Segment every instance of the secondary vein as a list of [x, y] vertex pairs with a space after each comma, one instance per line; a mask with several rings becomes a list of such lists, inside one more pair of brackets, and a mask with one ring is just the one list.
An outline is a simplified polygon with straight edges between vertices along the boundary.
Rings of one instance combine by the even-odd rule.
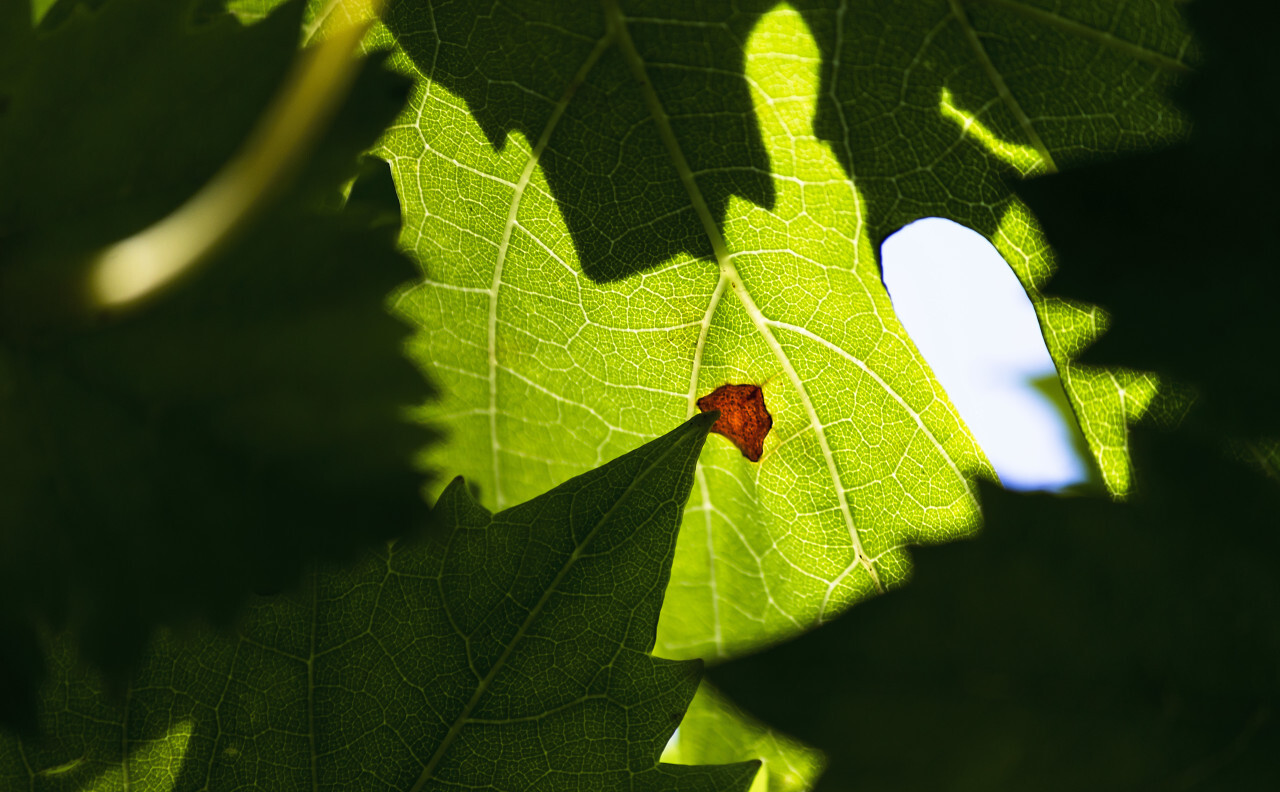
[[606, 49], [613, 43], [614, 31], [607, 29], [605, 35], [600, 38], [557, 102], [547, 123], [533, 148], [515, 187], [497, 253], [489, 295], [487, 338], [489, 401], [488, 409], [493, 478], [496, 507], [501, 510], [506, 504], [501, 480], [500, 448], [497, 425], [497, 376], [499, 367], [497, 351], [498, 299], [502, 283], [503, 271], [514, 229], [517, 225], [519, 209], [524, 192], [557, 125], [577, 90]]
[[1054, 159], [1029, 118], [1009, 89], [1001, 74], [996, 68], [978, 37], [959, 0], [948, 0], [953, 15], [960, 25], [961, 29], [1001, 100], [1014, 116], [1044, 163], [1047, 173], [1056, 173], [1058, 170]]
[[1096, 41], [1104, 46], [1117, 50], [1156, 67], [1175, 72], [1186, 73], [1191, 71], [1190, 67], [1176, 58], [1148, 49], [1129, 41], [1116, 37], [1108, 31], [1102, 31], [1058, 14], [1011, 0], [970, 0], [997, 6], [1067, 32]]

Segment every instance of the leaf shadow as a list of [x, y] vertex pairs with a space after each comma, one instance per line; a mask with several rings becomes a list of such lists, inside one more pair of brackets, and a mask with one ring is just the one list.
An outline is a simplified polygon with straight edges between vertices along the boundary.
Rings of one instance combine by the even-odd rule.
[[[680, 254], [705, 258], [713, 254], [710, 240], [653, 120], [640, 86], [616, 43], [593, 56], [598, 43], [608, 34], [600, 5], [535, 2], [492, 5], [489, 13], [478, 14], [470, 3], [443, 4], [426, 12], [419, 3], [392, 0], [385, 14], [385, 23], [422, 74], [464, 100], [492, 147], [500, 150], [513, 132], [525, 137], [533, 149], [550, 128], [551, 136], [537, 158], [570, 232], [585, 274], [597, 283], [614, 281], [653, 268]], [[645, 63], [647, 78], [660, 98], [716, 226], [722, 230], [731, 196], [737, 196], [771, 210], [775, 199], [770, 166], [745, 80], [743, 46], [758, 17], [773, 4], [754, 0], [740, 6], [714, 3], [694, 10], [685, 3], [661, 3], [645, 17], [679, 20], [670, 24], [630, 23], [628, 30]]]
[[[383, 19], [421, 74], [463, 100], [495, 151], [515, 132], [528, 140], [567, 224], [585, 274], [596, 282], [612, 282], [652, 268], [679, 254], [711, 256], [711, 243], [656, 125], [640, 84], [609, 30], [601, 5], [534, 2], [492, 4], [481, 14], [469, 3], [443, 3], [427, 9], [409, 0], [391, 0]], [[1006, 180], [1020, 169], [989, 146], [1023, 146], [1029, 132], [1012, 108], [998, 99], [991, 72], [1008, 73], [1028, 116], [1059, 117], [1056, 94], [1034, 87], [1062, 76], [1022, 44], [1032, 34], [1041, 45], [1067, 48], [1076, 56], [1095, 46], [998, 4], [964, 4], [963, 14], [943, 0], [888, 6], [879, 0], [794, 0], [821, 54], [821, 83], [813, 130], [832, 150], [867, 204], [863, 220], [875, 247], [897, 228], [945, 209], [947, 217], [991, 237], [1012, 197]], [[665, 0], [622, 14], [645, 71], [718, 232], [722, 233], [730, 198], [735, 195], [771, 211], [776, 198], [769, 163], [745, 75], [744, 48], [758, 20], [781, 3], [770, 0], [699, 4]], [[1173, 113], [1146, 118], [1174, 73], [1127, 73], [1133, 64], [1105, 50], [1097, 68], [1146, 93], [1129, 116], [1118, 118], [1107, 151], [1152, 147], [1180, 131]], [[1073, 142], [1085, 117], [1112, 110], [1107, 98], [1073, 90], [1075, 123], [1048, 123], [1035, 131], [1063, 165], [1097, 156]], [[952, 99], [979, 118], [985, 142], [941, 107]]]

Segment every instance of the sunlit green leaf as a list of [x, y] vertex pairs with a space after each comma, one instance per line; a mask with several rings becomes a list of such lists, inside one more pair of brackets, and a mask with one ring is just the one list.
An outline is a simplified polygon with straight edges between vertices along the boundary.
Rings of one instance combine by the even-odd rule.
[[[697, 398], [728, 382], [760, 384], [775, 422], [758, 465], [718, 437], [709, 444], [681, 539], [659, 639], [662, 653], [719, 658], [811, 626], [907, 576], [906, 546], [964, 536], [978, 521], [966, 476], [987, 470], [978, 450], [896, 319], [879, 277], [876, 243], [904, 222], [929, 213], [958, 219], [990, 236], [1033, 295], [1083, 428], [1113, 490], [1127, 486], [1126, 422], [1142, 411], [1154, 383], [1136, 374], [1075, 368], [1068, 361], [1106, 325], [1099, 311], [1038, 296], [1053, 263], [1032, 218], [1010, 195], [1005, 180], [1168, 139], [1182, 127], [1159, 93], [1179, 73], [1186, 40], [1174, 11], [1154, 3], [1118, 10], [1073, 3], [1074, 23], [1037, 8], [1006, 3], [861, 3], [838, 7], [698, 4], [518, 4], [479, 18], [452, 8], [393, 2], [375, 42], [402, 46], [401, 66], [420, 79], [418, 95], [379, 149], [396, 174], [407, 221], [401, 243], [422, 261], [426, 279], [396, 304], [423, 328], [415, 350], [445, 384], [446, 399], [427, 415], [451, 426], [451, 441], [433, 459], [465, 469], [486, 503], [502, 505], [596, 464], [616, 449], [694, 411]], [[1062, 74], [1078, 76], [1064, 92]]]

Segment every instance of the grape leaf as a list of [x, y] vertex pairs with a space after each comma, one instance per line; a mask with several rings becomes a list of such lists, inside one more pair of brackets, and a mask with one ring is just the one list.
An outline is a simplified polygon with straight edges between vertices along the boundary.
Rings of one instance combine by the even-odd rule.
[[713, 412], [522, 505], [494, 515], [475, 503], [460, 478], [445, 491], [433, 511], [440, 530], [372, 553], [356, 566], [317, 571], [300, 592], [257, 601], [236, 636], [206, 630], [186, 637], [167, 631], [155, 641], [140, 672], [114, 702], [64, 653], [59, 656], [58, 675], [44, 693], [43, 742], [0, 738], [0, 787], [40, 789], [78, 788], [108, 772], [149, 788], [238, 790], [243, 788], [443, 791], [463, 786], [502, 790], [743, 790], [749, 787], [758, 762], [705, 768], [660, 764], [658, 757], [698, 686], [702, 664], [649, 656], [682, 514]]
[[[930, 213], [950, 217], [988, 234], [1027, 288], [1072, 402], [1110, 490], [1122, 494], [1129, 484], [1126, 424], [1144, 413], [1156, 380], [1131, 370], [1091, 368], [1072, 359], [1106, 327], [1107, 317], [1093, 306], [1040, 295], [1055, 264], [1032, 216], [1010, 193], [1004, 179], [1166, 143], [1186, 128], [1162, 97], [1193, 56], [1175, 7], [1168, 3], [803, 2], [766, 15], [774, 3], [623, 3], [621, 15], [654, 95], [647, 98], [601, 6], [550, 2], [494, 3], [479, 15], [466, 3], [395, 3], [370, 46], [399, 43], [398, 65], [421, 82], [417, 96], [378, 151], [392, 163], [406, 210], [404, 244], [430, 272], [424, 284], [398, 303], [425, 328], [419, 353], [446, 383], [450, 398], [436, 411], [455, 431], [440, 459], [463, 464], [489, 503], [502, 503], [592, 464], [634, 432], [646, 437], [721, 384], [789, 382], [749, 321], [721, 315], [738, 306], [732, 289], [713, 312], [717, 233], [734, 263], [760, 261], [753, 299], [812, 306], [872, 341], [898, 329], [884, 301], [870, 247], [904, 223]], [[725, 655], [803, 628], [826, 613], [830, 559], [852, 556], [814, 443], [786, 443], [756, 469], [713, 439], [687, 519], [660, 635], [664, 653]], [[877, 549], [962, 534], [966, 517], [933, 515], [929, 531], [893, 510], [936, 503], [939, 463], [906, 454], [883, 388], [836, 364], [814, 380], [838, 391], [835, 413], [837, 468], [867, 477], [913, 475], [896, 502], [860, 479], [847, 497], [862, 532], [870, 521]], [[714, 736], [751, 732], [725, 708], [707, 707], [684, 756], [738, 755]], [[726, 327], [725, 365], [701, 377], [694, 364], [698, 326]], [[342, 6], [312, 2], [307, 35], [320, 36]], [[932, 385], [908, 345], [911, 371], [887, 371], [889, 381]], [[829, 282], [833, 270], [853, 271], [861, 303]], [[905, 575], [905, 558], [894, 550], [884, 560], [890, 582]], [[241, 11], [259, 14], [272, 0], [240, 0]], [[679, 159], [654, 120], [665, 114]], [[854, 590], [833, 598], [844, 605], [866, 592]]]
[[1133, 373], [1079, 369], [1069, 360], [1104, 323], [1096, 309], [1041, 299], [1036, 290], [1053, 266], [1032, 218], [1012, 197], [1004, 177], [1167, 141], [1184, 129], [1161, 95], [1183, 70], [1188, 42], [1175, 9], [1163, 3], [1038, 5], [994, 2], [836, 3], [498, 3], [479, 16], [466, 4], [392, 2], [373, 44], [398, 43], [398, 65], [419, 79], [417, 94], [377, 151], [392, 164], [407, 218], [401, 241], [429, 273], [397, 306], [423, 328], [415, 350], [443, 383], [447, 398], [427, 414], [453, 430], [435, 458], [459, 465], [489, 504], [503, 505], [596, 464], [633, 438], [652, 436], [723, 384], [760, 385], [773, 424], [758, 465], [717, 437], [709, 444], [682, 535], [659, 639], [661, 653], [722, 658], [808, 628], [907, 576], [906, 546], [962, 537], [979, 519], [967, 476], [990, 470], [892, 312], [875, 257], [876, 242], [903, 223], [929, 213], [951, 217], [990, 236], [1031, 291], [1085, 431], [1113, 490], [1126, 483], [1125, 426], [1153, 391], [1153, 381]]
[[[1192, 139], [1166, 152], [1139, 154], [1019, 185], [1018, 190], [1036, 210], [1065, 262], [1051, 288], [1114, 308], [1114, 325], [1085, 358], [1142, 364], [1196, 383], [1200, 398], [1175, 437], [1139, 436], [1139, 489], [1131, 506], [984, 492], [984, 535], [971, 545], [921, 553], [914, 586], [797, 642], [720, 669], [718, 680], [758, 714], [827, 750], [833, 762], [819, 789], [981, 788], [986, 789], [1168, 788], [1191, 789], [1266, 788], [1280, 775], [1280, 732], [1272, 718], [1280, 693], [1274, 670], [1280, 663], [1280, 587], [1275, 583], [1277, 443], [1230, 444], [1249, 465], [1221, 458], [1221, 432], [1251, 437], [1274, 426], [1275, 375], [1261, 360], [1276, 329], [1268, 302], [1277, 258], [1268, 218], [1276, 199], [1263, 186], [1275, 160], [1263, 118], [1276, 110], [1255, 102], [1277, 78], [1256, 26], [1232, 3], [1192, 5], [1189, 16], [1203, 50], [1202, 66], [1177, 97], [1196, 126]], [[720, 762], [752, 755], [718, 748]], [[1206, 268], [1211, 261], [1230, 262], [1230, 274]]]
[[0, 501], [5, 523], [0, 545], [0, 720], [30, 716], [32, 679], [39, 672], [36, 632], [67, 625], [83, 642], [84, 656], [118, 676], [135, 659], [153, 625], [203, 617], [227, 621], [250, 588], [286, 588], [311, 558], [342, 558], [420, 526], [427, 514], [414, 458], [432, 434], [405, 414], [433, 393], [403, 349], [410, 328], [386, 311], [387, 296], [416, 270], [393, 246], [398, 227], [371, 213], [362, 186], [344, 208], [340, 188], [356, 174], [358, 158], [404, 104], [406, 81], [371, 59], [361, 67], [349, 97], [297, 175], [239, 234], [176, 286], [127, 312], [96, 312], [82, 297], [95, 251], [153, 225], [206, 184], [243, 143], [296, 57], [300, 3], [292, 3], [256, 25], [244, 26], [226, 15], [196, 16], [204, 1], [130, 0], [55, 5], [34, 29], [27, 0], [0, 0], [4, 27], [0, 79]]
[[1274, 528], [1280, 507], [1280, 489], [1251, 468], [1226, 458], [1207, 441], [1135, 430], [1136, 489], [1132, 503], [1011, 493], [983, 484], [984, 529], [975, 540], [918, 551], [915, 581], [790, 643], [719, 666], [709, 674], [712, 681], [758, 718], [825, 751], [831, 762], [818, 790], [980, 789], [984, 790], [1171, 789], [1263, 789], [1280, 777], [1280, 726], [1274, 717], [1280, 698], [1280, 581], [1274, 573], [1280, 538]]
[[[903, 544], [960, 535], [978, 520], [966, 474], [986, 469], [985, 462], [894, 317], [866, 235], [855, 224], [862, 206], [828, 147], [810, 134], [818, 81], [818, 53], [794, 11], [780, 10], [762, 20], [747, 47], [747, 72], [775, 167], [793, 180], [779, 178], [773, 212], [734, 198], [724, 240], [716, 235], [721, 262], [687, 256], [606, 287], [581, 274], [578, 255], [535, 155], [514, 136], [501, 151], [464, 145], [485, 140], [472, 117], [445, 100], [425, 103], [414, 127], [393, 127], [384, 145], [406, 197], [406, 239], [421, 234], [431, 276], [397, 304], [423, 328], [418, 354], [432, 362], [447, 395], [430, 415], [452, 427], [448, 453], [492, 503], [519, 499], [536, 481], [554, 480], [594, 463], [628, 438], [651, 435], [664, 423], [697, 410], [697, 400], [726, 383], [760, 385], [772, 426], [758, 464], [715, 437], [703, 465], [658, 641], [664, 655], [718, 657], [803, 628], [901, 579], [906, 566]], [[601, 79], [635, 85], [641, 58], [620, 32], [591, 72]], [[514, 192], [472, 203], [507, 184]], [[664, 120], [661, 135], [680, 153]], [[419, 216], [408, 204], [437, 207]], [[442, 260], [442, 247], [462, 254]]]

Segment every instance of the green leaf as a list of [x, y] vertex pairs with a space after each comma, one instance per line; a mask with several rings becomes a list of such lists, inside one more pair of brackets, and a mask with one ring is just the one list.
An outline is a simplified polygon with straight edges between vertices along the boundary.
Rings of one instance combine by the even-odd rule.
[[[42, 720], [48, 739], [23, 743], [7, 736], [0, 744], [0, 787], [62, 790], [107, 771], [153, 788], [222, 790], [250, 786], [273, 789], [432, 790], [474, 786], [497, 790], [744, 790], [749, 787], [758, 763], [718, 767], [660, 765], [657, 758], [694, 695], [701, 673], [700, 662], [660, 660], [649, 655], [682, 512], [712, 415], [704, 415], [606, 465], [496, 516], [476, 504], [460, 478], [447, 489], [434, 510], [440, 531], [372, 553], [355, 567], [317, 571], [299, 593], [258, 601], [235, 637], [204, 630], [187, 638], [166, 632], [155, 641], [139, 674], [114, 702], [83, 674], [63, 642], [57, 679], [45, 690]], [[181, 734], [164, 767], [144, 757], [159, 755], [156, 740]]]
[[917, 578], [908, 585], [792, 642], [718, 666], [709, 678], [755, 717], [826, 752], [831, 764], [816, 790], [971, 789], [975, 790], [1182, 789], [1264, 789], [1280, 776], [1280, 726], [1273, 715], [1280, 706], [1280, 582], [1274, 567], [1280, 552], [1280, 488], [1206, 441], [1139, 429], [1133, 434], [1137, 487], [1131, 503], [1011, 493], [983, 484], [984, 529], [976, 539], [917, 552]]
[[247, 28], [225, 14], [200, 16], [204, 0], [123, 0], [54, 6], [35, 30], [26, 0], [0, 0], [9, 48], [0, 58], [0, 463], [0, 497], [5, 525], [0, 541], [0, 678], [28, 703], [10, 712], [10, 696], [0, 696], [0, 721], [29, 714], [37, 631], [67, 627], [75, 632], [85, 657], [118, 677], [137, 656], [154, 625], [204, 617], [226, 622], [250, 590], [287, 588], [311, 559], [348, 557], [420, 526], [428, 516], [415, 456], [432, 434], [405, 414], [433, 392], [403, 350], [410, 328], [387, 312], [387, 295], [415, 274], [413, 265], [394, 248], [394, 231], [362, 196], [343, 208], [340, 188], [357, 173], [358, 159], [403, 106], [407, 82], [371, 59], [356, 68], [352, 89], [296, 173], [206, 260], [172, 287], [129, 309], [103, 310], [87, 296], [92, 263], [101, 249], [153, 226], [207, 185], [245, 143], [297, 55], [298, 2]]
[[424, 415], [449, 424], [452, 436], [434, 459], [461, 468], [490, 505], [519, 501], [548, 481], [563, 480], [696, 409], [697, 400], [725, 383], [760, 385], [774, 425], [758, 465], [718, 437], [709, 443], [681, 538], [658, 641], [661, 653], [724, 658], [819, 623], [908, 575], [907, 546], [965, 536], [979, 520], [967, 476], [991, 471], [896, 318], [880, 280], [875, 246], [889, 231], [924, 214], [951, 217], [990, 236], [1031, 291], [1082, 426], [1113, 490], [1127, 486], [1126, 423], [1143, 409], [1155, 382], [1134, 373], [1077, 369], [1068, 361], [1105, 323], [1096, 309], [1042, 299], [1035, 290], [1053, 267], [1030, 213], [1011, 196], [1006, 178], [1168, 140], [1184, 128], [1160, 94], [1180, 72], [1187, 40], [1174, 9], [1158, 2], [1124, 7], [1074, 2], [1052, 13], [1032, 4], [947, 2], [826, 4], [618, 3], [500, 3], [483, 16], [460, 6], [392, 3], [373, 43], [400, 43], [399, 66], [420, 79], [416, 96], [378, 150], [393, 167], [406, 217], [401, 243], [422, 262], [427, 277], [397, 303], [422, 329], [414, 350], [443, 383], [447, 398]]

